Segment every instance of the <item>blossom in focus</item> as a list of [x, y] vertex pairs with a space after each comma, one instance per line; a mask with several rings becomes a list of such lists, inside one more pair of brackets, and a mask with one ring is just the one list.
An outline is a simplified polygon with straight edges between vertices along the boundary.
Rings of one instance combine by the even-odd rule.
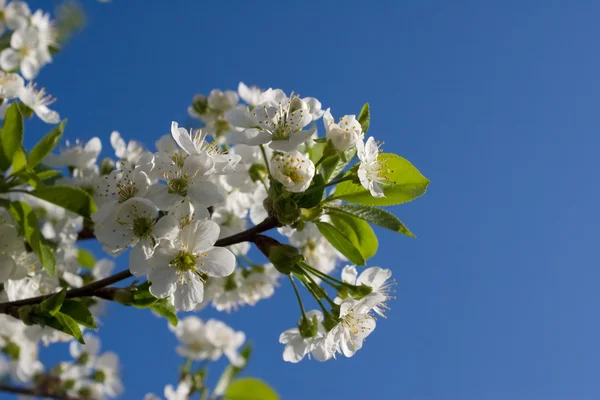
[[362, 139], [363, 134], [362, 129], [355, 116], [356, 115], [346, 115], [340, 118], [340, 122], [336, 123], [328, 108], [323, 115], [323, 119], [326, 131], [326, 138], [331, 142], [335, 149], [342, 150], [348, 149], [354, 147], [358, 141]]
[[365, 144], [362, 140], [356, 141], [357, 150], [357, 154], [360, 160], [358, 171], [358, 176], [361, 183], [364, 188], [370, 191], [371, 195], [376, 198], [386, 197], [383, 190], [384, 185], [388, 183], [388, 179], [384, 173], [383, 167], [379, 159], [379, 147], [372, 136], [368, 139]]
[[271, 173], [275, 179], [282, 183], [285, 188], [291, 192], [304, 192], [310, 185], [315, 174], [315, 167], [312, 161], [297, 151], [293, 151], [288, 153], [275, 154], [271, 162]]

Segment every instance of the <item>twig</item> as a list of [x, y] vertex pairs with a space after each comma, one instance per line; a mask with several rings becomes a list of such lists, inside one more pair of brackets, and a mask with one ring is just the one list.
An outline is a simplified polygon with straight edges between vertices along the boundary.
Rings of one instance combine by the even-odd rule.
[[[128, 269], [101, 280], [96, 281], [82, 287], [70, 290], [66, 292], [66, 298], [83, 297], [97, 297], [112, 300], [115, 288], [105, 288], [108, 286], [133, 276]], [[251, 241], [261, 233], [280, 225], [275, 216], [270, 216], [257, 225], [243, 232], [218, 240], [214, 246], [224, 247], [242, 242]], [[10, 302], [0, 303], [0, 313], [18, 316], [18, 307], [28, 305], [38, 304], [53, 295], [51, 294]]]
[[11, 393], [19, 395], [25, 395], [37, 397], [48, 398], [62, 400], [83, 400], [82, 398], [69, 396], [65, 394], [60, 394], [49, 392], [47, 392], [40, 388], [29, 388], [13, 386], [5, 384], [0, 384], [0, 391]]

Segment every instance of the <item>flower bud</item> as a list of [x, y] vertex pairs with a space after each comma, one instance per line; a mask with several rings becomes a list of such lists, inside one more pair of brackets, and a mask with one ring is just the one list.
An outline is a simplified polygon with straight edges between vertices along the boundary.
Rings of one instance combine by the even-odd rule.
[[278, 221], [282, 224], [287, 225], [293, 224], [295, 222], [301, 217], [301, 211], [297, 204], [290, 198], [279, 197], [273, 204], [273, 208], [277, 216]]
[[315, 314], [311, 319], [302, 317], [299, 322], [298, 327], [300, 333], [302, 337], [307, 338], [313, 337], [317, 335], [319, 326], [318, 325], [319, 323]]
[[115, 163], [112, 159], [108, 158], [104, 158], [100, 163], [100, 175], [108, 175], [113, 171], [115, 167]]

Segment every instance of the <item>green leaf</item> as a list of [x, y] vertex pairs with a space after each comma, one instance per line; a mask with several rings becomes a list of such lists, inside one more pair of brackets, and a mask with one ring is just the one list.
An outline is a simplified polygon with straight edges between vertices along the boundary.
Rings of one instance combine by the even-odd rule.
[[155, 302], [150, 306], [153, 311], [162, 316], [166, 318], [172, 326], [177, 326], [178, 322], [178, 318], [174, 306], [166, 299], [160, 299]]
[[304, 208], [311, 208], [315, 207], [320, 204], [321, 200], [323, 199], [324, 187], [325, 183], [321, 174], [316, 174], [310, 186], [304, 193], [294, 194], [293, 195], [294, 200], [299, 207]]
[[135, 290], [132, 290], [133, 298], [131, 305], [137, 308], [147, 308], [151, 306], [160, 299], [158, 299], [149, 292], [150, 283], [147, 281], [135, 287]]
[[366, 134], [369, 128], [370, 124], [370, 108], [368, 103], [365, 103], [362, 108], [360, 113], [357, 119], [361, 126], [362, 130], [363, 133]]
[[53, 178], [61, 176], [61, 172], [54, 170], [44, 170], [46, 171], [41, 171], [37, 172], [37, 177], [40, 181], [44, 181]]
[[362, 219], [372, 224], [380, 226], [406, 235], [415, 239], [415, 235], [393, 214], [385, 210], [375, 207], [363, 205], [344, 204], [339, 206], [327, 206], [327, 213], [342, 213], [352, 215]]
[[18, 201], [20, 202], [12, 202], [9, 206], [9, 211], [18, 223], [25, 238], [32, 249], [36, 254], [44, 267], [50, 276], [54, 276], [56, 265], [54, 255], [52, 251], [41, 234], [36, 215], [28, 204]]
[[0, 170], [5, 171], [12, 165], [13, 156], [16, 151], [22, 148], [23, 135], [24, 131], [23, 124], [23, 118], [16, 102], [14, 102], [7, 108], [2, 129], [0, 132]]
[[399, 204], [411, 201], [425, 193], [430, 181], [422, 175], [417, 168], [412, 165], [409, 161], [395, 154], [380, 154], [379, 158], [382, 168], [390, 183], [384, 190], [385, 197], [379, 198], [375, 198], [362, 185], [347, 181], [340, 183], [337, 187], [334, 196], [329, 200], [339, 199], [354, 203], [367, 205], [386, 206]]
[[62, 136], [66, 122], [64, 119], [60, 124], [53, 129], [38, 142], [33, 148], [29, 154], [28, 161], [29, 166], [33, 168], [39, 164], [56, 146], [59, 142]]
[[66, 186], [46, 186], [44, 187], [39, 187], [29, 193], [32, 195], [62, 207], [79, 215], [89, 218], [92, 213], [96, 211], [96, 206], [93, 200], [89, 194], [82, 190], [74, 187]]
[[353, 263], [356, 265], [365, 265], [365, 260], [361, 253], [351, 241], [336, 227], [326, 222], [316, 222], [317, 227], [323, 236], [327, 239], [329, 243]]
[[357, 153], [356, 148], [351, 148], [344, 151], [338, 154], [331, 156], [327, 158], [322, 162], [320, 166], [322, 175], [324, 176], [324, 180], [327, 182], [332, 179], [335, 179], [338, 175], [342, 173], [346, 167], [355, 157]]
[[67, 289], [63, 288], [61, 291], [44, 300], [40, 304], [40, 310], [44, 313], [54, 316], [58, 313], [65, 299]]
[[227, 400], [278, 400], [279, 398], [276, 392], [262, 380], [255, 378], [242, 378], [235, 381], [230, 385], [225, 393], [224, 398]]
[[69, 316], [79, 324], [92, 329], [97, 329], [96, 323], [92, 313], [91, 313], [86, 305], [81, 302], [77, 300], [68, 299], [63, 302], [60, 312]]
[[364, 260], [366, 260], [376, 254], [378, 247], [378, 241], [376, 236], [369, 224], [365, 221], [351, 215], [335, 214], [330, 215], [332, 224], [359, 250]]
[[10, 174], [15, 174], [17, 173], [27, 166], [27, 162], [25, 154], [22, 148], [20, 147], [18, 148], [17, 148], [13, 154], [12, 163], [12, 173]]
[[244, 363], [238, 367], [230, 364], [226, 367], [219, 379], [215, 387], [214, 391], [215, 395], [219, 396], [223, 395], [231, 383], [234, 378], [247, 366], [252, 350], [251, 344], [249, 342], [242, 350], [240, 354], [244, 361]]
[[68, 315], [59, 312], [54, 316], [54, 320], [51, 320], [46, 324], [56, 329], [71, 335], [77, 339], [80, 343], [85, 344], [80, 327], [74, 319]]
[[79, 247], [78, 253], [77, 260], [79, 264], [83, 267], [88, 268], [92, 268], [94, 267], [96, 262], [94, 256], [88, 251], [84, 249], [80, 248]]

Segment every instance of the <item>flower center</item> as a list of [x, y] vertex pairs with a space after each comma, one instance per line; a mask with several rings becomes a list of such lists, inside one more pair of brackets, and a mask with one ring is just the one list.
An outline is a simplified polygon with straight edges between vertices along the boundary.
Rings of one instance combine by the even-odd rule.
[[133, 197], [137, 194], [137, 189], [130, 180], [127, 182], [120, 182], [116, 184], [117, 190], [118, 199], [119, 203], [122, 203], [129, 199]]
[[179, 272], [196, 271], [196, 262], [199, 257], [195, 254], [185, 250], [181, 250], [177, 255], [171, 262], [170, 265], [176, 268]]
[[175, 193], [185, 197], [187, 195], [188, 183], [187, 178], [187, 174], [184, 174], [184, 177], [174, 178], [168, 181], [168, 187], [169, 193]]
[[133, 232], [136, 238], [147, 238], [151, 237], [152, 229], [154, 222], [152, 219], [143, 217], [141, 218], [134, 219], [133, 224]]

